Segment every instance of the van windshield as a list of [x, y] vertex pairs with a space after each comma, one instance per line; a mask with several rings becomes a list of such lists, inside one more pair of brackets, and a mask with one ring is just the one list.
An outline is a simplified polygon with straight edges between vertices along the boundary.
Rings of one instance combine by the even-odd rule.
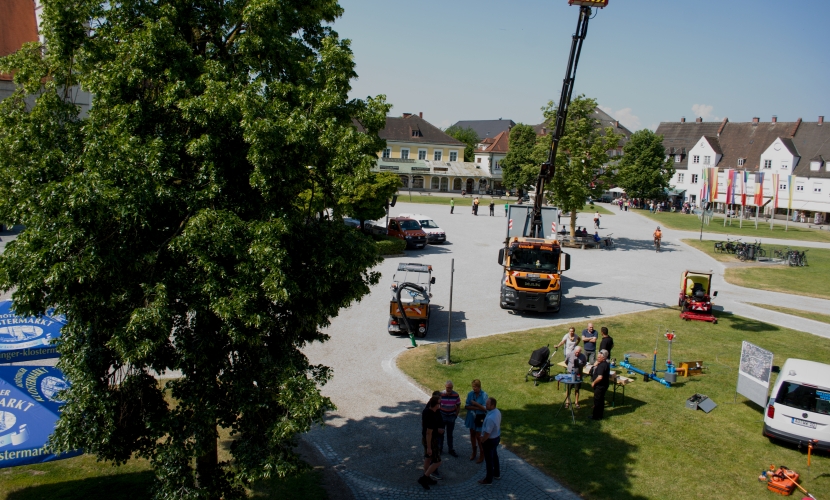
[[775, 403], [805, 411], [809, 411], [826, 415], [830, 415], [830, 390], [823, 389], [791, 382], [783, 382], [776, 398]]
[[438, 229], [439, 227], [433, 220], [427, 219], [418, 220], [423, 228], [433, 228]]
[[417, 230], [421, 229], [420, 225], [416, 221], [412, 220], [401, 220], [400, 223], [403, 230]]

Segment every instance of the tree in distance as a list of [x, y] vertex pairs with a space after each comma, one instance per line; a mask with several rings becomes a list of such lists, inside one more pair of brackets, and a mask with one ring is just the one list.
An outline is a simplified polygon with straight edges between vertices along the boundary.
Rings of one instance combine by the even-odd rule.
[[624, 148], [624, 153], [617, 165], [617, 172], [614, 180], [618, 186], [623, 188], [630, 197], [646, 199], [662, 198], [665, 194], [665, 190], [669, 188], [671, 179], [675, 172], [672, 160], [667, 159], [662, 141], [663, 137], [647, 129], [633, 133]]
[[[599, 121], [593, 115], [597, 104], [595, 99], [580, 95], [572, 100], [569, 107], [564, 133], [559, 143], [555, 167], [556, 171], [547, 193], [561, 211], [571, 214], [569, 224], [571, 236], [575, 234], [577, 211], [582, 208], [588, 199], [598, 199], [607, 188], [614, 170], [607, 167], [610, 159], [608, 151], [618, 147], [623, 135], [615, 133], [612, 127], [601, 128]], [[535, 152], [537, 159], [540, 163], [547, 160], [552, 141], [552, 133], [539, 137]], [[543, 109], [546, 123], [555, 123], [557, 111], [552, 101]]]
[[502, 169], [503, 184], [507, 189], [527, 192], [530, 186], [534, 185], [539, 173], [541, 163], [535, 151], [537, 140], [537, 136], [532, 126], [519, 123], [512, 127], [509, 134], [509, 147], [508, 152], [501, 163]]
[[465, 143], [464, 156], [464, 162], [473, 162], [474, 160], [475, 147], [479, 143], [480, 139], [476, 133], [472, 128], [463, 128], [459, 126], [453, 125], [444, 130], [446, 134], [464, 143]]
[[357, 177], [353, 179], [350, 187], [340, 201], [346, 215], [358, 219], [363, 230], [365, 221], [378, 219], [384, 216], [386, 212], [386, 201], [393, 196], [401, 186], [401, 180], [397, 175], [387, 172], [371, 173], [364, 177]]
[[[0, 103], [0, 219], [26, 227], [0, 257], [0, 288], [12, 291], [17, 313], [37, 315], [52, 307], [66, 315], [58, 365], [72, 382], [52, 442], [56, 450], [80, 449], [119, 465], [134, 456], [149, 458], [156, 474], [156, 498], [242, 498], [252, 480], [295, 473], [301, 463], [292, 451], [294, 441], [334, 405], [318, 389], [332, 376], [328, 367], [310, 364], [301, 348], [328, 338], [321, 330], [344, 307], [366, 295], [380, 276], [369, 270], [380, 260], [371, 239], [341, 223], [344, 213], [361, 213], [375, 195], [361, 192], [355, 179], [367, 179], [385, 142], [377, 137], [389, 108], [384, 97], [349, 100], [350, 80], [356, 77], [349, 41], [339, 39], [330, 24], [344, 12], [335, 0], [175, 1], [54, 0], [45, 2], [42, 17], [45, 48], [34, 42], [0, 61], [0, 73], [14, 74], [15, 93]], [[88, 116], [80, 117], [66, 90], [77, 84], [93, 94]], [[231, 430], [230, 461], [219, 463], [217, 449], [218, 427]], [[384, 195], [385, 177], [377, 177], [375, 196]], [[155, 374], [178, 376], [162, 387]]]

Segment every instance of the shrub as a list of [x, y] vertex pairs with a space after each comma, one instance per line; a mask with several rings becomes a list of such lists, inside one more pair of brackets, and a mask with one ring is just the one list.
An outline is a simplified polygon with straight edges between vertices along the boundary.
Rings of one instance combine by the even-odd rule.
[[395, 255], [403, 253], [406, 247], [406, 241], [397, 238], [386, 236], [379, 236], [375, 242], [377, 250], [380, 255]]

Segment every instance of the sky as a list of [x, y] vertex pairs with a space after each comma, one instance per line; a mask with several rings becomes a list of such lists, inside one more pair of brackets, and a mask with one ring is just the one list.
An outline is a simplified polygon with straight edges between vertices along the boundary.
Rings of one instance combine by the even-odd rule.
[[[660, 122], [701, 117], [705, 121], [747, 122], [755, 116], [768, 123], [775, 114], [779, 121], [817, 121], [819, 114], [830, 118], [830, 56], [827, 25], [830, 18], [830, 0], [613, 0], [590, 21], [577, 72], [573, 96], [581, 94], [597, 99], [599, 106], [631, 130], [655, 129]], [[518, 123], [536, 124], [542, 121], [541, 108], [550, 100], [558, 101], [579, 9], [564, 0], [416, 0], [339, 0], [345, 14], [332, 25], [342, 38], [351, 39], [358, 77], [353, 83], [351, 97], [360, 98], [384, 94], [393, 107], [390, 116], [422, 112], [429, 122], [444, 129], [459, 120], [511, 119]]]

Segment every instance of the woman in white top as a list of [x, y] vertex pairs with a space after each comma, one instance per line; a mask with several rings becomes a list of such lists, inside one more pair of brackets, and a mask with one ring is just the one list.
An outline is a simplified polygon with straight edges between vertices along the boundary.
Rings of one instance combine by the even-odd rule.
[[570, 326], [568, 333], [566, 333], [561, 342], [556, 345], [554, 349], [557, 349], [564, 344], [565, 346], [565, 352], [564, 354], [566, 359], [570, 355], [574, 348], [578, 345], [581, 340], [579, 336], [575, 334], [575, 328]]

